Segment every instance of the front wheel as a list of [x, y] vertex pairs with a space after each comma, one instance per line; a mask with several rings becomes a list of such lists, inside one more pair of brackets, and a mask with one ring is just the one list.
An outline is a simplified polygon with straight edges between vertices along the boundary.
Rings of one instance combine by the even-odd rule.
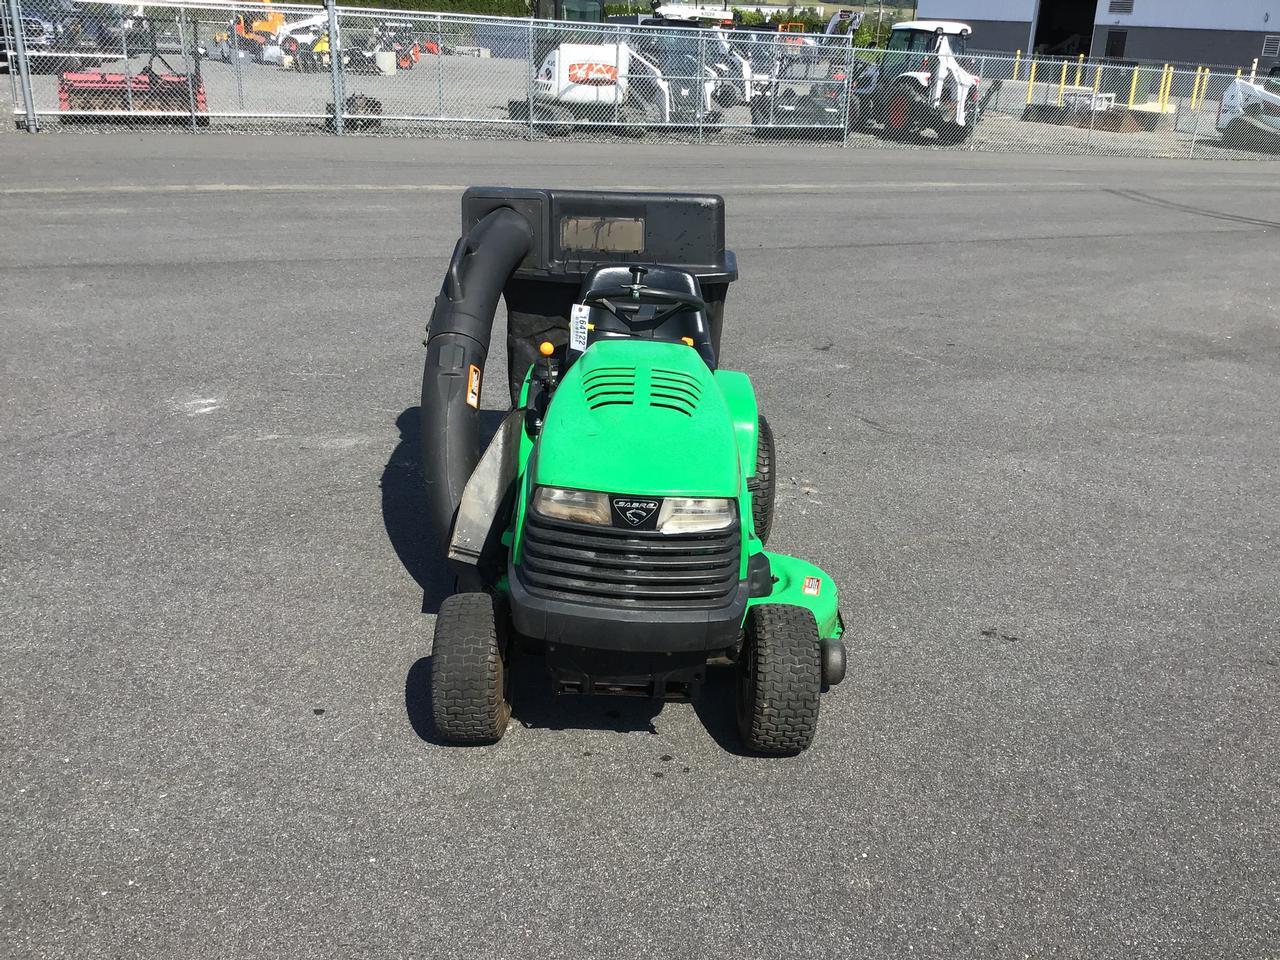
[[782, 604], [764, 604], [752, 608], [747, 617], [745, 637], [737, 666], [738, 677], [736, 711], [739, 731], [744, 743], [750, 750], [764, 754], [787, 755], [799, 753], [810, 745], [816, 730], [822, 681], [821, 652], [816, 622], [811, 612], [804, 608]]
[[499, 628], [500, 620], [494, 598], [484, 593], [462, 593], [446, 598], [438, 613], [433, 644], [431, 689], [433, 717], [437, 731], [444, 740], [460, 744], [481, 744], [497, 742], [504, 735], [511, 714], [506, 643]]

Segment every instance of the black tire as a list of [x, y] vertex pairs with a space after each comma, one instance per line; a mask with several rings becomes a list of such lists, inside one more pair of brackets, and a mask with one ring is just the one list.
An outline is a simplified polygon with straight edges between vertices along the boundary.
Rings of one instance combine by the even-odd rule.
[[749, 479], [747, 485], [752, 497], [752, 514], [754, 530], [762, 543], [767, 543], [771, 530], [774, 511], [776, 488], [775, 461], [776, 453], [773, 435], [767, 420], [762, 414], [758, 416], [757, 447], [755, 476]]
[[822, 112], [812, 97], [808, 95], [796, 97], [794, 115], [792, 122], [799, 125], [814, 126], [821, 124]]
[[642, 95], [632, 92], [618, 108], [618, 115], [623, 124], [618, 131], [620, 135], [637, 139], [645, 137], [651, 127], [662, 123], [661, 113], [657, 103], [645, 100]]
[[544, 102], [540, 103], [534, 102], [534, 120], [544, 124], [541, 129], [549, 137], [559, 137], [568, 136], [572, 131], [573, 114], [568, 108], [561, 104]]
[[634, 139], [641, 139], [647, 134], [649, 118], [642, 106], [629, 102], [618, 105], [617, 116], [620, 124], [617, 130], [618, 135]]
[[496, 742], [504, 735], [511, 714], [505, 644], [499, 630], [500, 621], [494, 599], [486, 593], [463, 593], [446, 597], [437, 616], [432, 657], [432, 709], [436, 730], [443, 739], [457, 744], [483, 744]]
[[885, 116], [886, 133], [891, 137], [910, 140], [918, 138], [925, 124], [925, 116], [929, 109], [925, 94], [916, 81], [909, 79], [903, 79], [896, 82], [889, 88]]
[[936, 132], [939, 142], [944, 144], [953, 145], [964, 143], [973, 132], [973, 123], [962, 125], [952, 122], [942, 122]]
[[712, 96], [713, 101], [723, 109], [729, 109], [738, 105], [744, 101], [741, 92], [733, 85], [729, 83], [720, 83], [714, 90]]
[[816, 623], [812, 613], [801, 607], [779, 604], [753, 606], [747, 617], [745, 637], [737, 665], [738, 680], [736, 710], [739, 731], [746, 748], [765, 754], [786, 755], [799, 753], [811, 744], [817, 726], [822, 679], [820, 647]]
[[846, 123], [848, 131], [855, 132], [865, 130], [867, 123], [861, 98], [855, 94], [849, 94], [846, 112]]

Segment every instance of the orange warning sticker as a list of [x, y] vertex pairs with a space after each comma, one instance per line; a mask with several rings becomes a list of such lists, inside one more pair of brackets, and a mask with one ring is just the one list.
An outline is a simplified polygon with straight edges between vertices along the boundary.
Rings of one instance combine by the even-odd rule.
[[594, 62], [570, 63], [568, 70], [569, 81], [574, 84], [603, 86], [617, 84], [618, 68], [614, 64]]
[[806, 576], [803, 583], [802, 592], [804, 595], [816, 597], [820, 595], [821, 585], [822, 582], [820, 578], [811, 576]]
[[476, 409], [478, 409], [480, 400], [481, 370], [477, 365], [469, 364], [466, 403]]

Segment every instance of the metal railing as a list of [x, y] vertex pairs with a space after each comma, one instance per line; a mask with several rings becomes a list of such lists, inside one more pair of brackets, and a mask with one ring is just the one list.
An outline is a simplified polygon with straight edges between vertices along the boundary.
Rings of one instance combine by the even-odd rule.
[[843, 146], [1182, 157], [1272, 158], [1280, 154], [1280, 83], [1246, 70], [1195, 69], [985, 54], [949, 59], [913, 52], [854, 48], [846, 37], [724, 29], [688, 29], [571, 23], [309, 5], [164, 0], [144, 6], [96, 3], [76, 11], [62, 0], [0, 0], [0, 46], [8, 53], [11, 113], [17, 126], [32, 130], [90, 128], [110, 124], [186, 131], [263, 129], [297, 133], [541, 139], [639, 137], [697, 143], [794, 142]]

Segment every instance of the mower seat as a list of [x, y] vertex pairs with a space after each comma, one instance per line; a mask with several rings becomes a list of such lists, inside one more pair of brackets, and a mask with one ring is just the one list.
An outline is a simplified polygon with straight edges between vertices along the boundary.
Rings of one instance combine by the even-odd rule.
[[[705, 310], [682, 309], [663, 320], [660, 324], [646, 329], [644, 319], [667, 307], [663, 305], [643, 304], [635, 317], [640, 329], [627, 329], [621, 322], [602, 307], [591, 307], [589, 322], [595, 326], [594, 336], [598, 338], [638, 338], [674, 342], [688, 338], [711, 370], [716, 370], [716, 358], [711, 339], [711, 329]], [[698, 279], [684, 270], [667, 266], [650, 266], [642, 279], [643, 285], [703, 298]], [[580, 289], [579, 302], [592, 292], [614, 289], [633, 283], [633, 274], [627, 266], [603, 266], [595, 269], [586, 276]], [[628, 302], [618, 297], [620, 303]]]

